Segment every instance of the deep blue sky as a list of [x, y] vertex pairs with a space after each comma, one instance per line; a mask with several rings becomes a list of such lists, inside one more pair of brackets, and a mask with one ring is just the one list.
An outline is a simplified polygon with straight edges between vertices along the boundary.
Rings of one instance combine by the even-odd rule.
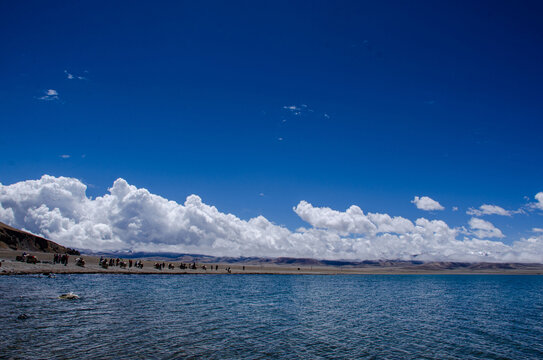
[[[543, 2], [452, 1], [376, 2], [159, 2], [0, 2], [0, 113], [2, 136], [0, 163], [0, 182], [6, 184], [39, 177], [43, 174], [76, 177], [89, 184], [88, 195], [103, 195], [117, 177], [181, 203], [188, 194], [197, 193], [207, 203], [245, 219], [261, 214], [292, 229], [304, 224], [290, 209], [301, 200], [342, 210], [354, 203], [365, 211], [383, 212], [415, 219], [421, 216], [444, 219], [452, 226], [466, 225], [466, 209], [488, 203], [515, 210], [543, 189], [543, 65]], [[528, 233], [532, 226], [541, 226], [541, 218], [533, 215], [488, 218], [513, 240]], [[415, 195], [428, 195], [447, 208], [437, 214], [423, 212], [410, 203]], [[58, 92], [58, 99], [40, 100], [50, 88]], [[297, 106], [302, 113], [289, 110], [284, 106]], [[66, 72], [86, 79], [68, 79]]]

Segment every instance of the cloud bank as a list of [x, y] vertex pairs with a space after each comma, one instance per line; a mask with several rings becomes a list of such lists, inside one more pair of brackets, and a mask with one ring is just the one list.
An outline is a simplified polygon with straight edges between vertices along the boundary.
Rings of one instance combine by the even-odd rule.
[[[501, 231], [488, 222], [475, 218], [470, 219], [470, 231], [449, 227], [444, 221], [421, 218], [414, 221], [401, 217], [378, 213], [365, 213], [360, 207], [352, 205], [345, 212], [323, 207], [316, 207], [303, 200], [292, 210], [310, 226], [293, 232], [260, 216], [245, 221], [231, 214], [223, 213], [213, 206], [204, 203], [200, 197], [191, 194], [182, 205], [151, 193], [147, 190], [130, 185], [123, 179], [116, 180], [107, 194], [93, 199], [86, 195], [86, 185], [77, 179], [44, 175], [41, 179], [24, 181], [9, 185], [0, 185], [0, 221], [51, 239], [63, 245], [82, 249], [105, 250], [167, 251], [227, 256], [282, 256], [336, 259], [406, 259], [473, 261], [510, 261], [543, 262], [543, 235], [522, 239], [510, 245], [487, 239], [504, 237]], [[460, 232], [470, 236], [458, 241]]]

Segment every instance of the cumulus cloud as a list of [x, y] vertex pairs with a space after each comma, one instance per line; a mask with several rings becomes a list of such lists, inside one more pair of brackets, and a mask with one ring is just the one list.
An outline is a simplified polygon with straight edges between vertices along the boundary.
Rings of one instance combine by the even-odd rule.
[[500, 229], [496, 228], [491, 222], [481, 219], [477, 218], [470, 218], [469, 225], [473, 232], [477, 237], [485, 239], [486, 238], [503, 238], [504, 236]]
[[477, 238], [458, 240], [459, 229], [449, 227], [444, 221], [420, 218], [413, 222], [406, 218], [378, 213], [364, 212], [360, 207], [353, 205], [343, 212], [326, 207], [316, 207], [304, 200], [292, 209], [310, 226], [293, 232], [260, 216], [247, 220], [219, 211], [216, 207], [206, 204], [196, 195], [189, 195], [182, 204], [151, 193], [147, 190], [130, 185], [124, 179], [117, 179], [107, 193], [93, 199], [86, 195], [87, 186], [77, 179], [44, 175], [41, 179], [24, 181], [9, 185], [0, 185], [0, 221], [51, 239], [67, 246], [82, 249], [107, 250], [164, 251], [230, 256], [283, 256], [337, 259], [400, 259], [486, 261], [543, 261], [543, 236], [519, 240], [511, 246], [498, 241], [484, 240], [493, 237], [504, 237], [491, 223], [474, 218], [469, 223]]
[[531, 230], [534, 232], [539, 233], [543, 233], [543, 228], [535, 228], [535, 227]]
[[0, 202], [0, 220], [8, 224], [15, 224], [15, 218], [14, 213], [12, 208], [4, 208]]
[[518, 261], [515, 259], [522, 259], [522, 261], [526, 262], [541, 263], [542, 259], [541, 250], [543, 246], [543, 235], [528, 238], [524, 238], [518, 241], [514, 242], [512, 246], [515, 250], [515, 257], [506, 256], [504, 260], [507, 261]]
[[543, 210], [543, 192], [540, 192], [535, 195], [535, 199], [538, 201], [535, 203], [534, 202], [534, 207], [539, 209]]
[[59, 95], [57, 91], [53, 89], [49, 89], [45, 91], [45, 95], [42, 96], [38, 98], [38, 99], [46, 101], [59, 100]]
[[415, 196], [411, 203], [414, 203], [417, 208], [423, 210], [427, 211], [438, 210], [444, 210], [444, 207], [438, 202], [426, 196], [418, 197], [420, 196]]
[[333, 230], [345, 235], [352, 233], [357, 234], [376, 233], [377, 227], [368, 218], [358, 206], [352, 206], [344, 212], [333, 210], [327, 207], [316, 208], [306, 201], [302, 201], [293, 209], [300, 218], [316, 228], [328, 229]]
[[300, 218], [316, 228], [320, 228], [335, 231], [343, 235], [356, 234], [367, 234], [374, 235], [378, 233], [397, 233], [401, 234], [414, 230], [414, 225], [410, 220], [400, 217], [392, 217], [387, 214], [371, 213], [365, 214], [359, 207], [354, 205], [350, 207], [344, 212], [333, 210], [327, 207], [323, 207], [317, 208], [305, 201], [302, 201], [293, 209]]
[[492, 215], [511, 216], [513, 212], [511, 211], [506, 210], [503, 208], [499, 206], [495, 205], [484, 204], [479, 207], [479, 209], [471, 208], [468, 209], [467, 214], [475, 216]]

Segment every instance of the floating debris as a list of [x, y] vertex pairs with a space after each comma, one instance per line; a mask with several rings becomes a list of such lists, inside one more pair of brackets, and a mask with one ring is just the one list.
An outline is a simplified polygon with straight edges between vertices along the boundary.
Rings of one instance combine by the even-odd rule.
[[72, 292], [68, 292], [70, 293], [63, 294], [59, 296], [59, 299], [66, 299], [70, 300], [79, 299], [80, 297]]

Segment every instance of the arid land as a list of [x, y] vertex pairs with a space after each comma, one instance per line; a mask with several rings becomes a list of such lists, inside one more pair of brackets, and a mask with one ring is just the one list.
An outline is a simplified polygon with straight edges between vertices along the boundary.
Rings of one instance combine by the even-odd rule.
[[[133, 263], [140, 259], [143, 263], [143, 268], [122, 268], [118, 266], [111, 266], [104, 270], [99, 264], [99, 256], [82, 255], [85, 261], [84, 267], [78, 266], [74, 263], [78, 255], [69, 255], [68, 265], [53, 264], [53, 253], [35, 252], [29, 252], [38, 258], [38, 263], [34, 264], [16, 261], [16, 257], [23, 251], [7, 250], [0, 250], [0, 275], [48, 274], [211, 274], [313, 274], [317, 275], [352, 274], [493, 274], [524, 275], [543, 275], [543, 264], [493, 263], [473, 263], [431, 262], [414, 264], [410, 262], [397, 261], [375, 262], [368, 264], [335, 266], [331, 265], [307, 265], [308, 259], [288, 259], [289, 264], [271, 264], [267, 261], [259, 264], [253, 259], [249, 263], [191, 262], [196, 264], [197, 269], [181, 269], [180, 264], [190, 262], [168, 259], [132, 258]], [[154, 268], [157, 263], [167, 265], [162, 269]], [[169, 263], [173, 265], [173, 269], [168, 268]], [[124, 261], [129, 262], [125, 257]]]

